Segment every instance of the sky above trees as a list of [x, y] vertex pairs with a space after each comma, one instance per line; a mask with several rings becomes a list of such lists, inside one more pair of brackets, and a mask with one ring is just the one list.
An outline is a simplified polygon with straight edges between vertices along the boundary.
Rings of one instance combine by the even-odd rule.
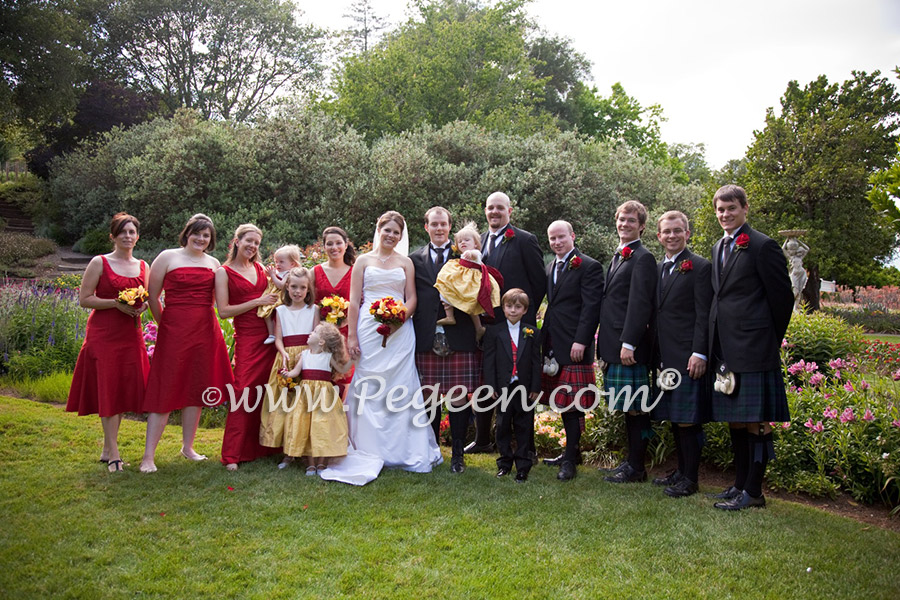
[[[534, 0], [526, 9], [550, 34], [571, 37], [574, 48], [593, 63], [590, 78], [601, 94], [608, 95], [613, 84], [620, 81], [628, 93], [645, 105], [660, 104], [667, 119], [661, 126], [662, 138], [669, 143], [704, 143], [710, 167], [721, 168], [728, 160], [743, 157], [756, 129], [763, 129], [767, 107], [776, 107], [788, 81], [809, 82], [824, 74], [832, 81], [849, 80], [852, 70], [881, 71], [896, 80], [891, 70], [900, 64], [900, 4], [894, 0], [760, 0], [750, 3], [723, 2], [712, 0], [610, 2], [594, 0]], [[354, 0], [295, 0], [307, 20], [323, 28], [342, 29], [351, 26], [351, 20], [343, 17]], [[377, 14], [395, 25], [408, 19], [407, 0], [371, 0]]]

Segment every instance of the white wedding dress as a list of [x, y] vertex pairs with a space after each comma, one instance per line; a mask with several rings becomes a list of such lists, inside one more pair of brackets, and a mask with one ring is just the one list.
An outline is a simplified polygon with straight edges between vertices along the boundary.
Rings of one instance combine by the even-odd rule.
[[376, 331], [379, 324], [369, 312], [370, 303], [384, 297], [405, 298], [406, 275], [402, 268], [382, 269], [370, 266], [364, 271], [363, 296], [359, 312], [357, 332], [361, 355], [353, 376], [346, 402], [350, 444], [347, 457], [332, 460], [328, 468], [321, 472], [322, 479], [362, 485], [376, 478], [383, 466], [421, 473], [430, 472], [442, 459], [419, 388], [420, 382], [414, 361], [415, 339], [413, 325], [410, 318], [387, 339], [386, 347], [382, 347], [383, 336]]

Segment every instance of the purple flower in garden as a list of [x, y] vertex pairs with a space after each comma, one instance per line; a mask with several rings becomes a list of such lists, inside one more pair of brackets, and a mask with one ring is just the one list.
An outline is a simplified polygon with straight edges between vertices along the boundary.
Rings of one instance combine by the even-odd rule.
[[851, 382], [848, 381], [848, 382], [843, 385], [844, 389], [849, 392], [853, 392], [855, 391]]
[[818, 386], [825, 378], [821, 373], [816, 373], [811, 376], [810, 381], [809, 383], [814, 386]]
[[870, 422], [875, 420], [874, 414], [872, 413], [870, 409], [867, 408], [862, 418], [865, 421]]
[[855, 416], [851, 407], [847, 407], [843, 412], [840, 417], [840, 421], [843, 423], [851, 422], [855, 420]]
[[837, 418], [838, 414], [838, 413], [837, 409], [832, 408], [828, 405], [823, 412], [823, 416], [830, 419]]

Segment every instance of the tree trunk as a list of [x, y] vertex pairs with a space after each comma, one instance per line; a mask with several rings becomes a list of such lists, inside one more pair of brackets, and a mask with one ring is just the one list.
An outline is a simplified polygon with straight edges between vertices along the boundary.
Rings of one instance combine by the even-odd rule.
[[819, 290], [821, 282], [819, 275], [819, 271], [817, 266], [810, 266], [807, 270], [808, 278], [802, 294], [802, 301], [806, 303], [809, 311], [818, 311], [820, 308], [820, 297]]

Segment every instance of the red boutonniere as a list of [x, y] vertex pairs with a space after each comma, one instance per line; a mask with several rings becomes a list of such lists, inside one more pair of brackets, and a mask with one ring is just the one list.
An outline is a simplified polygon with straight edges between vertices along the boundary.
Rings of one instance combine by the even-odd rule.
[[693, 270], [692, 260], [682, 260], [677, 269], [679, 273], [686, 273]]
[[527, 327], [523, 328], [523, 333], [525, 338], [529, 338], [533, 336], [534, 332], [533, 328]]
[[582, 264], [582, 260], [580, 257], [576, 256], [570, 260], [569, 265], [570, 270], [578, 269], [581, 265]]
[[632, 248], [629, 246], [624, 246], [620, 252], [622, 259], [626, 261], [629, 260], [633, 252]]
[[749, 245], [750, 238], [745, 232], [736, 237], [735, 244], [736, 249], [746, 249]]
[[505, 243], [511, 240], [515, 237], [515, 232], [511, 229], [513, 228], [507, 228], [505, 232], [504, 231], [503, 239], [501, 243]]

